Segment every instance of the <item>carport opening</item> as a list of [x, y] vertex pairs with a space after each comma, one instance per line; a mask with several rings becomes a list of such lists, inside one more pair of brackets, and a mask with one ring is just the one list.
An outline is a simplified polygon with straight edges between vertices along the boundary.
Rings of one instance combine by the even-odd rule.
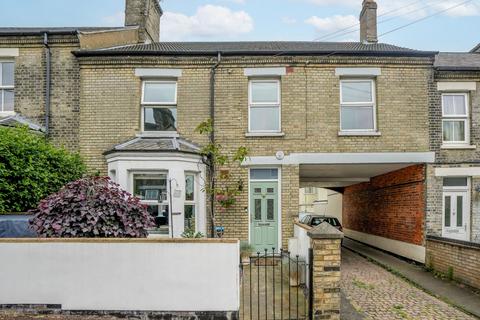
[[343, 188], [327, 188], [311, 186], [300, 187], [299, 194], [299, 215], [300, 219], [307, 214], [312, 214], [336, 217], [342, 223], [342, 196]]

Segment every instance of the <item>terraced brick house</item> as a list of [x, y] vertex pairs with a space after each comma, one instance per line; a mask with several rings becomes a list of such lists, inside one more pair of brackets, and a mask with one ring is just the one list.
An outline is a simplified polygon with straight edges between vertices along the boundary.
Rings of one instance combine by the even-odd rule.
[[[293, 234], [293, 222], [299, 212], [299, 188], [304, 187], [323, 187], [342, 193], [344, 234], [352, 238], [423, 263], [426, 257], [427, 235], [443, 237], [461, 232], [448, 232], [442, 225], [442, 207], [449, 184], [465, 183], [456, 175], [445, 178], [437, 172], [450, 172], [448, 167], [468, 167], [469, 172], [462, 172], [461, 177], [473, 177], [476, 148], [475, 110], [466, 106], [479, 103], [472, 84], [478, 80], [474, 71], [440, 70], [439, 61], [464, 57], [410, 49], [378, 42], [376, 23], [377, 4], [372, 0], [364, 0], [360, 16], [360, 42], [163, 42], [159, 37], [161, 10], [158, 0], [126, 0], [126, 26], [117, 28], [17, 29], [0, 28], [0, 54], [6, 74], [2, 110], [16, 113], [8, 118], [10, 123], [15, 119], [38, 126], [56, 143], [80, 152], [90, 169], [109, 176], [127, 190], [139, 196], [156, 218], [157, 228], [151, 233], [177, 237], [188, 228], [210, 235], [211, 201], [204, 191], [207, 169], [202, 160], [201, 149], [209, 140], [195, 131], [196, 125], [209, 118], [213, 119], [215, 140], [231, 153], [239, 146], [245, 146], [251, 151], [244, 165], [226, 167], [234, 181], [241, 181], [244, 187], [235, 205], [225, 212], [216, 209], [216, 225], [224, 227], [224, 236], [249, 240], [257, 249], [286, 247]], [[470, 218], [476, 217], [475, 178], [468, 178], [464, 189], [471, 193], [459, 202], [466, 207], [471, 200]], [[468, 242], [478, 241], [479, 230], [471, 219]], [[464, 132], [465, 144], [457, 145]], [[442, 100], [448, 112], [442, 115]], [[447, 84], [456, 81], [464, 84]]]

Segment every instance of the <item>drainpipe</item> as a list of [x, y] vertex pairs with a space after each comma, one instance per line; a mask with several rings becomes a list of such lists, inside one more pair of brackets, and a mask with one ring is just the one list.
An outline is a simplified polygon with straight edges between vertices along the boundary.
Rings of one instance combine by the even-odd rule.
[[[215, 87], [216, 73], [217, 69], [221, 62], [221, 52], [217, 52], [217, 60], [215, 64], [211, 69], [210, 76], [210, 118], [212, 122], [212, 131], [210, 134], [210, 142], [215, 143]], [[212, 219], [211, 232], [211, 237], [215, 237], [215, 202], [214, 204], [215, 198], [213, 192], [210, 196], [210, 206]], [[212, 176], [211, 185], [213, 191], [215, 188], [215, 179], [214, 175], [215, 169], [215, 164], [210, 160], [210, 167]]]
[[45, 31], [44, 36], [43, 43], [45, 47], [46, 67], [46, 78], [45, 83], [46, 81], [45, 98], [45, 133], [48, 138], [49, 133], [50, 123], [50, 113], [51, 93], [50, 95], [51, 87], [51, 52], [50, 47], [48, 43], [48, 33]]

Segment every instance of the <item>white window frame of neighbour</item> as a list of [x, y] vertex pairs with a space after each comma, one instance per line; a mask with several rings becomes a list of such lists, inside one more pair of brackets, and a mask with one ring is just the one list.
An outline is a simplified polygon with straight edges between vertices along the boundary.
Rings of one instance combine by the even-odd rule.
[[[281, 125], [282, 121], [281, 116], [281, 83], [280, 79], [274, 79], [268, 78], [270, 79], [253, 79], [249, 80], [248, 91], [248, 133], [263, 133], [267, 134], [276, 133], [281, 133]], [[278, 108], [278, 130], [251, 130], [251, 108], [261, 108], [263, 107]], [[271, 102], [254, 103], [252, 98], [252, 85], [255, 83], [276, 83], [278, 88], [277, 97], [277, 101], [273, 103]]]
[[[175, 128], [178, 124], [178, 111], [177, 107], [178, 91], [178, 81], [175, 79], [166, 79], [164, 80], [146, 80], [142, 81], [141, 106], [141, 131], [148, 134], [163, 133], [177, 133], [178, 129], [174, 131], [145, 131], [145, 108], [173, 109], [172, 108], [176, 109]], [[144, 98], [145, 98], [145, 86], [150, 83], [164, 83], [175, 84], [175, 90], [174, 101], [164, 101], [146, 102]]]
[[[442, 124], [441, 122], [442, 130], [442, 144], [446, 146], [451, 146], [460, 145], [458, 146], [467, 145], [470, 143], [470, 134], [469, 111], [469, 93], [448, 92], [450, 93], [442, 93], [441, 97], [442, 119]], [[449, 122], [452, 121], [464, 121], [465, 141], [443, 141], [444, 127], [444, 122]], [[465, 96], [465, 115], [446, 115], [444, 112], [444, 96]]]
[[[15, 61], [13, 60], [8, 60], [0, 59], [0, 114], [12, 114], [15, 112], [12, 110], [8, 111], [4, 111], [4, 92], [7, 90], [15, 90], [15, 85], [3, 85], [3, 78], [2, 80], [3, 74], [3, 63], [15, 63]], [[14, 67], [15, 69], [15, 64]]]
[[[374, 79], [356, 78], [350, 78], [348, 79], [341, 79], [340, 82], [340, 132], [353, 132], [351, 133], [360, 132], [377, 132], [377, 119], [376, 92], [375, 81]], [[373, 115], [373, 128], [361, 129], [346, 129], [342, 128], [342, 107], [371, 107], [373, 110], [372, 117]], [[357, 102], [343, 102], [343, 83], [351, 83], [353, 82], [366, 82], [370, 83], [371, 87], [371, 93], [372, 98], [371, 101]]]
[[[197, 224], [198, 226], [197, 211], [198, 208], [197, 203], [198, 196], [197, 189], [197, 173], [193, 172], [187, 172], [189, 171], [185, 172], [185, 184], [184, 205], [184, 209], [185, 210], [185, 206], [189, 205], [193, 206], [194, 210], [195, 227], [195, 231], [199, 230], [198, 229]], [[186, 197], [186, 182], [187, 176], [193, 176], [193, 188], [194, 186], [193, 195], [193, 200], [187, 200]], [[185, 215], [187, 213], [184, 211]]]

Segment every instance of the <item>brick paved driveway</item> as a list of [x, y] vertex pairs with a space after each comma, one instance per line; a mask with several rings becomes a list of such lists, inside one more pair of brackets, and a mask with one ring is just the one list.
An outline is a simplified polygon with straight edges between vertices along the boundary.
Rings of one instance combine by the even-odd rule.
[[349, 250], [342, 249], [342, 274], [341, 289], [356, 310], [363, 313], [367, 319], [389, 320], [393, 319], [421, 320], [425, 319], [432, 320], [474, 320], [476, 319], [464, 313], [415, 287], [405, 281], [382, 268], [372, 263]]

